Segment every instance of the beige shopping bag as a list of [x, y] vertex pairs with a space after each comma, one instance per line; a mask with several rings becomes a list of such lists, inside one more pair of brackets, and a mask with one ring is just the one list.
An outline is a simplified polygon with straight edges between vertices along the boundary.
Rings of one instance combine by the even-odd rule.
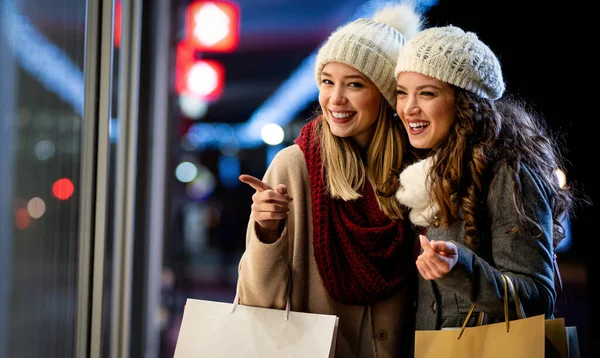
[[[427, 331], [419, 330], [415, 332], [415, 358], [503, 358], [508, 357], [545, 358], [545, 344], [546, 321], [544, 315], [541, 315], [525, 318], [523, 311], [509, 276], [503, 276], [504, 284], [504, 300], [505, 322], [469, 327], [465, 327], [475, 306], [472, 305], [461, 329], [455, 330], [441, 330]], [[508, 294], [510, 290], [516, 305], [519, 319], [508, 321]]]
[[547, 319], [545, 322], [545, 335], [546, 339], [545, 350], [545, 358], [580, 358], [577, 330], [575, 326], [565, 326], [565, 322], [564, 318], [557, 318], [555, 319]]
[[465, 328], [459, 338], [460, 330], [415, 331], [415, 358], [502, 358], [511, 357], [544, 358], [545, 346], [545, 320], [543, 315], [510, 321], [508, 331], [505, 322]]
[[338, 317], [333, 315], [315, 314], [290, 311], [288, 305], [287, 310], [271, 309], [239, 305], [236, 297], [234, 304], [194, 299], [187, 299], [175, 351], [174, 358], [209, 358], [222, 357], [231, 358], [242, 357], [246, 358], [259, 357], [296, 357], [325, 358], [334, 356], [337, 331]]
[[559, 318], [555, 319], [547, 319], [545, 322], [545, 335], [546, 339], [545, 350], [545, 356], [548, 358], [569, 358], [567, 350], [567, 336], [564, 318]]

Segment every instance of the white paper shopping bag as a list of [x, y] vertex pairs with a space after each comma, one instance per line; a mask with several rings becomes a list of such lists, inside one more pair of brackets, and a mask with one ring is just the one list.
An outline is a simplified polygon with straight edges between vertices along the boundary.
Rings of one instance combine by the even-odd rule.
[[195, 299], [187, 299], [175, 351], [174, 358], [205, 358], [222, 357], [231, 358], [240, 357], [249, 358], [292, 357], [325, 358], [334, 356], [337, 331], [338, 316], [331, 315], [304, 313], [285, 310], [271, 309]]

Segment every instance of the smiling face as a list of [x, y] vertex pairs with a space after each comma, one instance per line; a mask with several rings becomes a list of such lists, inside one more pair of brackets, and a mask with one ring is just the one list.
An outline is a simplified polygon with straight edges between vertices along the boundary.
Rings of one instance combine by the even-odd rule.
[[401, 72], [397, 79], [397, 104], [396, 109], [408, 134], [411, 145], [416, 148], [423, 149], [430, 149], [443, 141], [448, 135], [456, 117], [455, 90], [451, 85], [428, 76], [412, 72]]
[[367, 146], [375, 130], [374, 125], [378, 118], [379, 111], [383, 96], [374, 83], [359, 71], [348, 65], [332, 61], [324, 66], [321, 75], [321, 82], [319, 88], [319, 101], [325, 119], [334, 135], [340, 137], [352, 137], [362, 149]]

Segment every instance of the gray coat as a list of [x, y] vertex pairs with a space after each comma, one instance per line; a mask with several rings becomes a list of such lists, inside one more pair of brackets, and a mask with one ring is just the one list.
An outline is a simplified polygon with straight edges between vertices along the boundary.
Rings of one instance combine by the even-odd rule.
[[[455, 222], [448, 228], [443, 228], [435, 222], [427, 229], [426, 235], [429, 240], [452, 241], [457, 245], [459, 253], [457, 263], [447, 275], [440, 279], [428, 281], [419, 276], [416, 326], [416, 330], [429, 330], [461, 326], [472, 303], [477, 305], [468, 326], [474, 325], [477, 314], [480, 310], [486, 313], [487, 323], [503, 321], [503, 282], [500, 274], [510, 275], [527, 316], [544, 314], [549, 318], [553, 317], [555, 299], [553, 255], [553, 231], [551, 205], [549, 191], [531, 171], [523, 167], [520, 178], [523, 189], [525, 212], [541, 226], [543, 233], [540, 237], [530, 223], [525, 223], [516, 234], [509, 232], [517, 223], [512, 201], [512, 188], [514, 183], [505, 164], [498, 169], [490, 185], [487, 199], [488, 215], [487, 228], [481, 228], [480, 244], [476, 251], [469, 249], [465, 244], [464, 222]], [[510, 314], [512, 318], [516, 317], [514, 306], [511, 299]]]

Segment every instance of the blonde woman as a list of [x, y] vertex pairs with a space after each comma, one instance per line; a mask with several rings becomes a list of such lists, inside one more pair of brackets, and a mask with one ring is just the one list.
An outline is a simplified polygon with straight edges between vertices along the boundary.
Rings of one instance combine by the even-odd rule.
[[295, 143], [279, 152], [274, 158], [262, 180], [244, 174], [239, 179], [256, 189], [247, 232], [247, 245], [239, 266], [238, 294], [241, 304], [284, 309], [289, 294], [292, 311], [338, 315], [339, 319], [336, 357], [399, 357], [411, 352], [414, 309], [412, 298], [415, 273], [412, 236], [405, 234], [405, 223], [400, 217], [401, 209], [393, 194], [397, 188], [397, 172], [401, 168], [404, 142], [400, 121], [394, 116], [395, 100], [395, 83], [393, 72], [399, 49], [421, 27], [421, 18], [410, 5], [389, 5], [378, 11], [372, 19], [362, 18], [338, 28], [318, 51], [315, 71], [322, 113], [305, 125]]

